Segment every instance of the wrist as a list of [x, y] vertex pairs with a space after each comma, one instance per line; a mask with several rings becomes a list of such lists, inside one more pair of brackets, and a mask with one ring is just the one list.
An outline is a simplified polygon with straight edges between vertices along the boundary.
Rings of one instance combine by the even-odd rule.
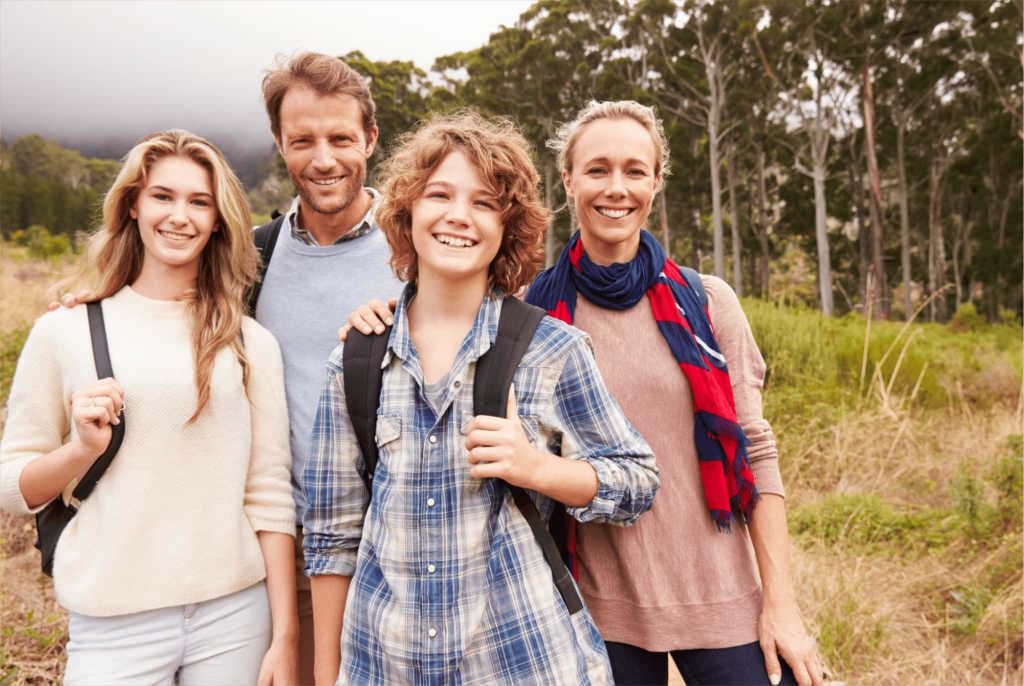
[[71, 453], [70, 457], [78, 469], [83, 469], [89, 467], [103, 453], [103, 449], [96, 449], [88, 447], [80, 438], [76, 438], [69, 444], [71, 447]]
[[795, 593], [793, 589], [792, 583], [775, 582], [770, 584], [763, 584], [763, 598], [762, 603], [764, 608], [774, 608], [795, 605]]

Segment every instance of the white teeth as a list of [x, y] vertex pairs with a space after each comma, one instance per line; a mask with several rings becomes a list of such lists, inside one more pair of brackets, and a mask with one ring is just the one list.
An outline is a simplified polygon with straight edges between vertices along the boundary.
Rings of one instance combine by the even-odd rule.
[[470, 240], [442, 234], [435, 235], [435, 239], [444, 244], [454, 247], [470, 247], [476, 244], [475, 242]]
[[620, 218], [624, 217], [629, 214], [633, 210], [630, 208], [616, 210], [604, 208], [598, 208], [598, 212], [607, 217], [612, 218]]
[[192, 236], [181, 234], [174, 233], [158, 230], [159, 234], [164, 237], [174, 241], [184, 242], [191, 239]]
[[340, 177], [336, 177], [329, 179], [310, 179], [314, 184], [319, 185], [330, 185], [340, 180]]

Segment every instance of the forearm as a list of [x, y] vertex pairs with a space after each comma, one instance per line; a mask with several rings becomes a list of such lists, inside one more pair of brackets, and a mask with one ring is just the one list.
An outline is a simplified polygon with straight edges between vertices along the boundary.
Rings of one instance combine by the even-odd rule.
[[534, 472], [534, 483], [527, 487], [571, 507], [585, 507], [592, 502], [598, 491], [599, 484], [596, 470], [587, 462], [563, 458], [559, 456], [537, 451], [535, 457], [538, 467]]
[[28, 508], [32, 509], [44, 504], [61, 493], [73, 479], [88, 468], [103, 453], [89, 450], [78, 438], [55, 450], [30, 461], [21, 472], [19, 480], [19, 487]]
[[294, 537], [281, 533], [260, 530], [257, 534], [266, 569], [266, 584], [272, 619], [273, 633], [273, 642], [284, 641], [297, 647], [298, 635], [298, 620], [296, 592], [294, 552]]
[[345, 608], [351, 577], [329, 574], [311, 577], [311, 588], [314, 617], [314, 631], [315, 675], [317, 684], [335, 684], [340, 668], [340, 640]]
[[789, 540], [784, 501], [782, 497], [771, 494], [763, 494], [748, 522], [748, 527], [760, 573], [763, 589], [765, 605], [782, 605], [794, 602], [795, 598], [790, 570], [790, 559]]

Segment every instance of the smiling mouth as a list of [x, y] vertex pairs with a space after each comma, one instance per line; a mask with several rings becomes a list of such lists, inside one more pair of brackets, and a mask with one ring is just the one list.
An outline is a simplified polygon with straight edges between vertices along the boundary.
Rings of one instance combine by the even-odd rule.
[[434, 239], [443, 244], [455, 248], [467, 248], [472, 247], [478, 244], [478, 242], [467, 238], [463, 238], [442, 234], [435, 234]]
[[623, 208], [619, 209], [596, 207], [598, 213], [607, 218], [616, 219], [622, 218], [632, 213], [636, 208]]
[[339, 175], [338, 177], [334, 177], [322, 179], [312, 178], [308, 179], [314, 184], [320, 186], [328, 186], [340, 182], [343, 177]]
[[176, 242], [180, 242], [184, 243], [194, 238], [194, 236], [183, 234], [170, 232], [162, 230], [157, 230], [157, 233], [166, 238], [172, 241]]

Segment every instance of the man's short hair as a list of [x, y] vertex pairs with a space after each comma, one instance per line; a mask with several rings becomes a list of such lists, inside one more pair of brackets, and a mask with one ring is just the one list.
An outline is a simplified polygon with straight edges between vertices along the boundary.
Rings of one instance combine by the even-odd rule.
[[266, 70], [262, 84], [263, 96], [272, 131], [276, 138], [281, 138], [280, 111], [282, 102], [289, 89], [295, 86], [307, 87], [321, 97], [333, 94], [353, 97], [359, 103], [362, 114], [364, 136], [369, 140], [376, 125], [375, 116], [375, 105], [369, 87], [360, 75], [339, 58], [315, 52], [301, 52], [291, 57], [281, 54], [276, 55], [276, 67]]

